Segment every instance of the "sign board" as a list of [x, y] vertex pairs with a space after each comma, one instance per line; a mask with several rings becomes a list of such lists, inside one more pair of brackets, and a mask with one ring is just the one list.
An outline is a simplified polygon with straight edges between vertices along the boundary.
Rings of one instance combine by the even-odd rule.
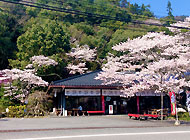
[[68, 96], [100, 96], [101, 94], [100, 95], [100, 90], [96, 89], [65, 89], [65, 95]]
[[109, 114], [113, 114], [113, 105], [109, 105]]
[[176, 113], [176, 97], [174, 92], [169, 92], [170, 99], [171, 103], [171, 115], [175, 115]]
[[9, 113], [9, 108], [6, 108], [6, 113]]
[[102, 91], [102, 95], [105, 96], [119, 96], [124, 95], [122, 94], [124, 93], [119, 90], [113, 90], [107, 89], [103, 89]]
[[[153, 91], [144, 91], [140, 92], [138, 92], [137, 91], [136, 96], [161, 96], [161, 93], [156, 93]], [[164, 92], [163, 95], [164, 96], [165, 96]]]
[[117, 105], [117, 101], [113, 101], [113, 105]]

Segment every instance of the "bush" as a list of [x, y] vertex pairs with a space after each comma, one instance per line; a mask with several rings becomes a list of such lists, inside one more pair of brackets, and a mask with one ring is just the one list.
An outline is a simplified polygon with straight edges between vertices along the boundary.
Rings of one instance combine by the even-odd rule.
[[35, 92], [29, 95], [28, 100], [27, 111], [27, 115], [36, 116], [41, 116], [48, 115], [50, 110], [51, 110], [52, 106], [52, 97], [46, 93], [41, 91], [35, 91]]
[[3, 107], [2, 109], [0, 105], [0, 118], [2, 118], [2, 117]]
[[14, 117], [18, 118], [23, 117], [26, 115], [26, 105], [21, 105], [17, 106], [9, 106], [8, 109], [9, 107], [8, 117]]
[[178, 115], [179, 119], [182, 120], [186, 120], [186, 121], [190, 120], [189, 112], [179, 112]]
[[5, 112], [5, 110], [8, 106], [12, 105], [12, 103], [10, 99], [10, 97], [6, 96], [5, 95], [4, 91], [5, 93], [5, 89], [2, 87], [0, 87], [0, 113]]

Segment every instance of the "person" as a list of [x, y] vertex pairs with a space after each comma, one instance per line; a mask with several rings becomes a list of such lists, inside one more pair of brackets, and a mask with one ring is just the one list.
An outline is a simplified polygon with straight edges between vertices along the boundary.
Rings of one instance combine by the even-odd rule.
[[78, 110], [80, 116], [81, 113], [82, 115], [82, 108], [81, 104], [78, 108], [79, 112]]
[[81, 105], [77, 108], [81, 111], [82, 111], [82, 107]]

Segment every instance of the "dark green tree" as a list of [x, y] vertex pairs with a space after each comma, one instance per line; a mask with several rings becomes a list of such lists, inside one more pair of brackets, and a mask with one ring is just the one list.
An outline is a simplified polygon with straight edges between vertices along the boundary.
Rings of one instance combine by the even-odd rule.
[[3, 112], [5, 112], [5, 109], [9, 106], [13, 104], [10, 99], [9, 96], [4, 96], [5, 94], [5, 90], [3, 87], [2, 88], [0, 84], [0, 113]]
[[126, 0], [121, 0], [120, 5], [122, 8], [127, 8], [129, 6], [129, 2]]
[[58, 58], [56, 59], [59, 59], [70, 49], [69, 36], [65, 30], [65, 27], [59, 23], [54, 20], [38, 19], [33, 20], [35, 21], [29, 21], [32, 22], [28, 27], [25, 33], [18, 37], [17, 44], [18, 48], [18, 52], [16, 53], [17, 59], [15, 60], [10, 60], [11, 64], [11, 66], [16, 67], [24, 68], [31, 57], [36, 55], [53, 56], [59, 55], [57, 56]]
[[13, 18], [8, 14], [3, 12], [0, 12], [0, 69], [4, 69], [7, 68], [9, 63], [8, 64], [8, 59], [13, 58], [13, 52], [16, 50], [16, 46], [14, 41], [15, 35], [15, 30], [13, 30], [13, 26], [14, 26], [13, 24], [15, 23]]
[[168, 17], [171, 19], [174, 19], [174, 17], [172, 13], [172, 10], [171, 3], [172, 2], [168, 1], [167, 8], [168, 13]]

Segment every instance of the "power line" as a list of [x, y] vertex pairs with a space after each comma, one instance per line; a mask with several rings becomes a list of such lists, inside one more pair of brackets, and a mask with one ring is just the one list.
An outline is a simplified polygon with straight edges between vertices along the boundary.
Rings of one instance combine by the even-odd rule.
[[[100, 6], [106, 8], [107, 8], [106, 5], [111, 5], [111, 3], [109, 2], [102, 2], [104, 1], [100, 2], [101, 4], [96, 3], [95, 1], [92, 3], [86, 0], [80, 0], [80, 3], [85, 4], [86, 1], [88, 4], [89, 5], [95, 6], [93, 5]], [[68, 0], [68, 2], [66, 3], [73, 4], [73, 2], [77, 2], [77, 0]], [[59, 0], [56, 0], [56, 2], [54, 1], [49, 1], [53, 3], [59, 2], [57, 3], [62, 3], [63, 5], [63, 1]]]
[[[128, 22], [129, 20], [130, 19], [123, 18], [121, 19], [117, 17], [113, 17], [104, 15], [88, 13], [89, 12], [83, 12], [78, 10], [74, 10], [62, 8], [57, 7], [53, 6], [51, 6], [44, 4], [37, 3], [25, 1], [21, 1], [25, 3], [20, 3], [20, 2], [4, 0], [0, 0], [0, 1], [8, 3], [16, 4], [26, 6], [38, 8], [43, 9], [49, 10], [53, 11], [62, 12], [78, 15], [83, 15], [83, 16], [99, 18], [104, 19], [120, 21], [124, 22]], [[154, 23], [148, 23], [140, 21], [129, 21], [135, 24], [153, 25], [155, 26], [166, 27], [171, 27], [181, 29], [185, 29], [190, 30], [190, 28], [184, 27], [180, 27], [176, 26], [166, 25]], [[33, 5], [33, 4], [37, 4], [38, 5]], [[39, 6], [40, 5], [42, 6]]]
[[[28, 4], [25, 4], [17, 2], [10, 1], [4, 0], [0, 0], [1, 1], [9, 3], [17, 4], [21, 4], [27, 6], [39, 8], [42, 8], [42, 7], [31, 5], [29, 4], [34, 4], [43, 6], [43, 9], [45, 9], [55, 11], [55, 10], [59, 9], [59, 12], [64, 12], [79, 15], [88, 16], [92, 16], [90, 17], [94, 16], [98, 18], [102, 18], [103, 19], [107, 18], [111, 20], [116, 20], [121, 21], [128, 22], [128, 19], [124, 18], [120, 19], [119, 17], [113, 17], [105, 15], [96, 14], [92, 13], [84, 12], [78, 10], [74, 10], [63, 8], [56, 7], [54, 6], [50, 6], [45, 4], [37, 3], [26, 1], [20, 1]], [[53, 8], [57, 8], [57, 9], [47, 9], [46, 7]], [[61, 8], [62, 11], [60, 11]], [[62, 1], [57, 1], [60, 2]], [[57, 2], [52, 2], [55, 3]], [[135, 15], [138, 16], [140, 15]], [[78, 13], [75, 13], [76, 12]]]
[[[166, 25], [168, 26], [165, 25], [153, 23], [147, 23], [140, 21], [131, 21], [132, 23], [137, 24], [144, 24], [149, 25], [160, 26], [177, 28], [184, 29], [190, 29], [190, 28], [182, 27], [174, 26]], [[58, 8], [58, 7], [46, 5], [44, 4], [37, 3], [25, 1], [23, 1], [23, 2], [35, 4], [39, 4], [45, 6], [56, 8]], [[98, 15], [99, 17], [99, 14], [95, 14], [79, 11], [77, 10], [79, 12], [90, 14], [95, 15], [95, 16]], [[126, 20], [123, 18], [120, 20], [120, 17], [119, 20], [119, 21], [125, 21], [123, 22], [127, 21], [127, 18]], [[101, 15], [101, 19], [102, 17], [103, 16], [107, 16], [105, 15]], [[57, 0], [57, 2], [62, 2], [59, 0]], [[76, 10], [72, 10], [72, 11], [76, 11]], [[114, 17], [114, 18], [118, 18], [118, 17]], [[63, 9], [65, 8], [60, 8]], [[116, 19], [111, 19], [114, 20]], [[93, 5], [92, 3], [91, 5]], [[96, 5], [98, 5], [97, 3]], [[70, 8], [69, 10], [71, 10]], [[87, 16], [89, 16], [88, 14]], [[139, 16], [138, 14], [137, 16]], [[110, 15], [109, 17], [111, 17]]]
[[[114, 17], [106, 15], [96, 14], [93, 13], [92, 15], [92, 13], [84, 12], [77, 10], [68, 9], [64, 8], [60, 8], [55, 6], [51, 6], [44, 4], [31, 2], [25, 1], [20, 1], [25, 3], [13, 2], [11, 1], [11, 3], [15, 4], [19, 4], [32, 7], [45, 9], [48, 10], [62, 12], [73, 14], [77, 15], [81, 15], [91, 17], [106, 19], [115, 20], [128, 22], [128, 19], [122, 18], [122, 19], [119, 17]], [[0, 1], [4, 1], [9, 3], [10, 1], [4, 0], [0, 0]], [[36, 6], [32, 4], [36, 4], [38, 6]]]
[[[112, 5], [108, 2], [101, 2], [101, 4], [95, 3], [96, 2], [91, 3], [91, 2], [85, 0], [85, 1], [80, 0], [80, 3], [85, 4], [85, 2], [87, 2], [89, 6], [90, 5], [103, 6], [104, 7], [107, 5], [105, 4], [109, 4]], [[55, 0], [57, 1], [49, 1], [53, 3], [59, 2], [57, 3], [62, 3], [63, 5], [64, 2], [60, 0]], [[66, 3], [73, 4], [73, 2], [78, 2], [75, 0], [70, 0]]]
[[[21, 2], [33, 4], [41, 5], [42, 6], [46, 6], [54, 8], [59, 8], [61, 7], [50, 6], [50, 5], [38, 3], [30, 2], [22, 0], [21, 1]], [[61, 9], [65, 9], [75, 11], [79, 11], [79, 12], [91, 14], [95, 15], [99, 15], [101, 14], [98, 14], [86, 12], [81, 11], [77, 10], [73, 9], [75, 10], [65, 8], [61, 8]], [[105, 8], [107, 8], [106, 5], [102, 5], [93, 3], [93, 4], [92, 3], [88, 3], [88, 5], [92, 5], [93, 6], [96, 5], [101, 6]], [[132, 13], [128, 14], [129, 15], [131, 16], [132, 15], [132, 16], [146, 18], [144, 17], [151, 18], [147, 16], [136, 15], [130, 14]], [[55, 3], [56, 5], [56, 2], [63, 4], [63, 2], [59, 0], [55, 1], [50, 1], [50, 3]], [[98, 8], [100, 11], [100, 8], [91, 7], [86, 5], [82, 5], [88, 8], [95, 9], [97, 10]], [[75, 4], [73, 3], [72, 2], [72, 0], [71, 0], [67, 3], [72, 4]], [[125, 21], [123, 20], [125, 18], [122, 18], [122, 19], [122, 20], [118, 20], [121, 21]], [[104, 4], [109, 4], [108, 2], [106, 3], [104, 1]], [[121, 10], [126, 12], [128, 11], [126, 10]], [[120, 19], [119, 17], [113, 17], [115, 18], [119, 18]], [[107, 15], [101, 15], [103, 16], [107, 16]], [[84, 2], [81, 3], [86, 4]], [[110, 16], [108, 16], [108, 17], [112, 17]], [[74, 2], [75, 2], [75, 0], [73, 1]], [[114, 10], [116, 9], [111, 9]], [[88, 2], [87, 0], [86, 2]]]
[[[83, 6], [93, 9], [97, 9], [95, 10], [99, 9], [97, 10], [103, 10], [101, 8], [93, 7], [91, 7], [95, 5], [96, 6], [100, 6], [106, 9], [108, 8], [107, 5], [110, 5], [111, 7], [111, 5], [115, 7], [116, 8], [116, 7], [119, 8], [121, 9], [119, 10], [126, 11], [128, 10], [124, 10], [120, 7], [115, 5], [110, 4], [112, 3], [106, 2], [100, 2], [104, 4], [101, 5], [101, 4], [94, 3], [96, 2], [92, 3], [91, 3], [86, 0], [82, 1], [82, 3], [80, 0], [80, 3], [84, 4]], [[130, 13], [130, 15], [137, 17], [143, 18], [147, 17], [145, 18], [150, 18], [150, 17], [142, 15], [135, 15]], [[56, 3], [57, 2], [63, 4], [63, 1], [59, 0], [55, 0], [57, 1], [48, 1], [51, 3]], [[69, 0], [70, 1], [66, 3], [70, 4], [75, 4], [76, 0]], [[89, 5], [85, 5], [85, 4], [84, 1], [89, 3], [87, 4]], [[111, 9], [111, 10], [115, 10], [116, 9]]]
[[[101, 1], [100, 3], [97, 3], [97, 1], [91, 2], [88, 1], [90, 0], [80, 0], [80, 3], [78, 3], [78, 0], [67, 0], [66, 3], [62, 2], [64, 1], [59, 0], [53, 1], [55, 0], [51, 0], [47, 1], [50, 2], [47, 4], [52, 3], [59, 4], [57, 3], [63, 4], [69, 4], [67, 5], [74, 4], [83, 4], [80, 6], [85, 6], [85, 8], [89, 8], [97, 10], [97, 9], [99, 10], [103, 10], [101, 9], [104, 8], [107, 9], [108, 7], [106, 6], [112, 6], [114, 7], [110, 10], [116, 10], [113, 8], [118, 8], [122, 11], [127, 11], [124, 7], [124, 9], [121, 7], [117, 5], [114, 5], [109, 2], [105, 2]], [[143, 15], [138, 15], [137, 13], [137, 15], [129, 13], [129, 15], [131, 15], [132, 20], [134, 16], [136, 18], [141, 18], [145, 19], [143, 18], [150, 19], [156, 17], [166, 17], [163, 15], [156, 15], [152, 17], [147, 16]], [[154, 12], [161, 13], [167, 15], [167, 11], [165, 12], [156, 11]], [[168, 21], [170, 22], [169, 20], [165, 19], [164, 20], [164, 21]], [[141, 6], [138, 3], [139, 7]], [[149, 8], [150, 12], [153, 12], [150, 10]], [[97, 6], [101, 6], [100, 7], [97, 7]], [[103, 8], [99, 8], [101, 7], [102, 7]], [[96, 6], [95, 8], [94, 6], [95, 6]]]
[[[40, 3], [36, 3], [27, 1], [21, 0], [21, 2], [32, 4], [35, 4], [43, 6], [55, 8], [59, 8], [60, 7], [51, 6], [44, 4]], [[145, 17], [150, 19], [150, 17], [138, 15], [134, 15], [130, 13], [130, 14], [128, 15], [142, 18], [146, 18]], [[63, 1], [59, 0], [55, 0], [57, 1], [50, 1], [48, 2], [58, 4], [56, 2], [63, 4]], [[94, 4], [91, 3], [87, 3], [91, 5], [97, 5], [102, 6], [102, 5], [97, 4], [93, 3]], [[69, 4], [73, 3], [71, 2], [73, 0], [70, 0], [69, 3]], [[107, 3], [104, 2], [104, 4], [109, 4], [111, 4], [107, 2]], [[80, 11], [79, 12], [85, 13], [87, 12]], [[118, 20], [120, 21], [124, 21], [125, 22], [122, 17], [122, 20]], [[96, 14], [93, 13], [89, 13], [94, 15]], [[103, 5], [104, 8], [106, 6], [104, 5]], [[73, 2], [77, 2], [75, 0]], [[92, 9], [96, 9], [98, 8], [94, 8]], [[70, 10], [72, 9], [68, 9], [66, 10]], [[85, 3], [83, 2], [82, 2], [83, 4]], [[72, 10], [75, 11], [77, 10]], [[88, 16], [90, 15], [85, 15]], [[105, 16], [107, 15], [102, 15]], [[88, 2], [87, 0], [86, 2]], [[92, 8], [91, 6], [90, 8]], [[112, 10], [114, 10], [113, 8]]]
[[[121, 28], [121, 26], [116, 24], [115, 26], [111, 26], [104, 24], [106, 25], [94, 24], [94, 26], [101, 27], [103, 27], [111, 29], [115, 29], [128, 30], [134, 31], [145, 32], [144, 30], [138, 30], [140, 29], [133, 27], [135, 28], [129, 28], [125, 26], [125, 27], [122, 26]], [[40, 18], [47, 19], [49, 19], [47, 16], [41, 15]], [[8, 10], [3, 10], [3, 12], [10, 13]], [[0, 6], [0, 8], [7, 8], [9, 7]], [[55, 20], [61, 21], [63, 20], [57, 19]]]

